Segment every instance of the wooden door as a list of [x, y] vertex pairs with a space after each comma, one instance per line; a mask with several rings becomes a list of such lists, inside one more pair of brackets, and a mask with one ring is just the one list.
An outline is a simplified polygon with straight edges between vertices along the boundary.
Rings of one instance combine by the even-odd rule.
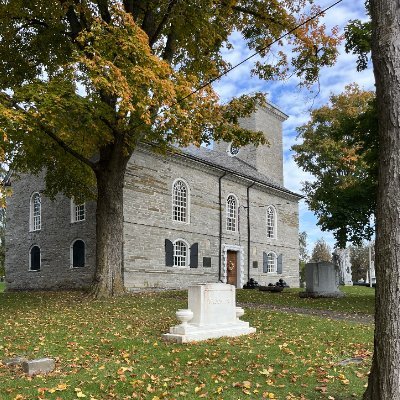
[[228, 249], [227, 254], [227, 283], [232, 285], [237, 286], [237, 252], [235, 251], [229, 251]]

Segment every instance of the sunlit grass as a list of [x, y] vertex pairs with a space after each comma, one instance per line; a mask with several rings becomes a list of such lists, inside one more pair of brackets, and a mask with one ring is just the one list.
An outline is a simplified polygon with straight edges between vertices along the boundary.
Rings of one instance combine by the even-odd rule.
[[339, 289], [344, 292], [345, 296], [341, 298], [327, 299], [320, 298], [316, 299], [299, 297], [299, 293], [305, 289], [296, 289], [294, 288], [286, 289], [282, 292], [278, 293], [265, 292], [256, 290], [237, 290], [237, 300], [241, 302], [248, 303], [266, 304], [277, 305], [287, 307], [311, 308], [351, 313], [374, 314], [375, 289], [361, 286], [346, 286]]
[[[73, 399], [85, 396], [89, 399], [195, 399], [199, 398], [220, 399], [272, 398], [279, 399], [326, 399], [330, 396], [337, 400], [360, 398], [366, 382], [366, 374], [369, 368], [373, 331], [372, 325], [338, 322], [320, 318], [291, 315], [252, 309], [242, 318], [258, 329], [256, 334], [237, 338], [224, 338], [195, 344], [181, 345], [162, 342], [161, 335], [177, 322], [174, 315], [178, 308], [186, 307], [186, 292], [170, 292], [152, 294], [138, 294], [105, 301], [90, 301], [78, 293], [0, 293], [0, 350], [3, 358], [24, 355], [30, 358], [48, 356], [56, 359], [56, 371], [46, 376], [27, 377], [20, 371], [0, 367], [0, 387], [1, 399]], [[342, 367], [336, 365], [337, 361], [361, 355], [364, 359], [361, 365], [352, 364]], [[239, 291], [238, 296], [255, 296], [259, 294], [249, 294]]]

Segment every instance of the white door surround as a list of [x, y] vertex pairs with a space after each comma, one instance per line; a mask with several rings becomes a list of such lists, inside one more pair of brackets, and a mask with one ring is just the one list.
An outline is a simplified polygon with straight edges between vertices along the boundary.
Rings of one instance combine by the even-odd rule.
[[243, 288], [244, 282], [244, 250], [242, 246], [227, 244], [223, 244], [223, 252], [222, 256], [223, 258], [223, 274], [222, 279], [223, 283], [227, 283], [227, 252], [228, 250], [232, 251], [236, 251], [238, 255], [237, 260], [238, 264], [237, 269], [238, 272], [237, 277], [237, 283], [236, 288]]

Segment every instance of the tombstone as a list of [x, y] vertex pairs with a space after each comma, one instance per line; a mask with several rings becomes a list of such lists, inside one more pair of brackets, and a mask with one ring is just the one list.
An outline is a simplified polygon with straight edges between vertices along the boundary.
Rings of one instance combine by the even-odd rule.
[[300, 297], [310, 297], [314, 298], [323, 297], [344, 297], [343, 293], [339, 289], [339, 274], [338, 267], [330, 262], [320, 262], [318, 263], [308, 263], [305, 267], [306, 291], [298, 293]]
[[2, 364], [6, 366], [7, 367], [12, 367], [21, 366], [23, 362], [28, 361], [28, 360], [26, 357], [22, 356], [17, 356], [17, 357], [5, 359], [2, 360]]
[[338, 267], [339, 271], [339, 283], [342, 285], [351, 286], [353, 285], [352, 278], [351, 266], [350, 257], [350, 249], [344, 249], [336, 248], [333, 253], [333, 260], [334, 264]]
[[176, 312], [176, 316], [181, 322], [181, 324], [170, 328], [170, 332], [162, 336], [166, 340], [181, 343], [206, 340], [212, 338], [217, 338], [226, 336], [233, 337], [241, 335], [254, 333], [256, 329], [249, 326], [249, 322], [241, 321], [239, 318], [244, 314], [244, 310], [240, 307], [236, 307], [236, 299], [235, 301], [236, 288], [232, 285], [220, 283], [207, 283], [190, 286], [188, 293], [188, 309], [181, 309]]
[[50, 358], [40, 358], [42, 359], [27, 360], [22, 363], [22, 367], [24, 372], [29, 375], [44, 374], [51, 372], [55, 369], [55, 360]]

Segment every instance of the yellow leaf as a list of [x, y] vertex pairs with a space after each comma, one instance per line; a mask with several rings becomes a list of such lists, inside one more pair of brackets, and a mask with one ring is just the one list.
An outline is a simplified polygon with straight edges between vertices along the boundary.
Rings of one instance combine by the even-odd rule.
[[260, 371], [258, 372], [262, 375], [266, 375], [267, 376], [271, 373], [266, 369], [261, 370], [263, 371]]

